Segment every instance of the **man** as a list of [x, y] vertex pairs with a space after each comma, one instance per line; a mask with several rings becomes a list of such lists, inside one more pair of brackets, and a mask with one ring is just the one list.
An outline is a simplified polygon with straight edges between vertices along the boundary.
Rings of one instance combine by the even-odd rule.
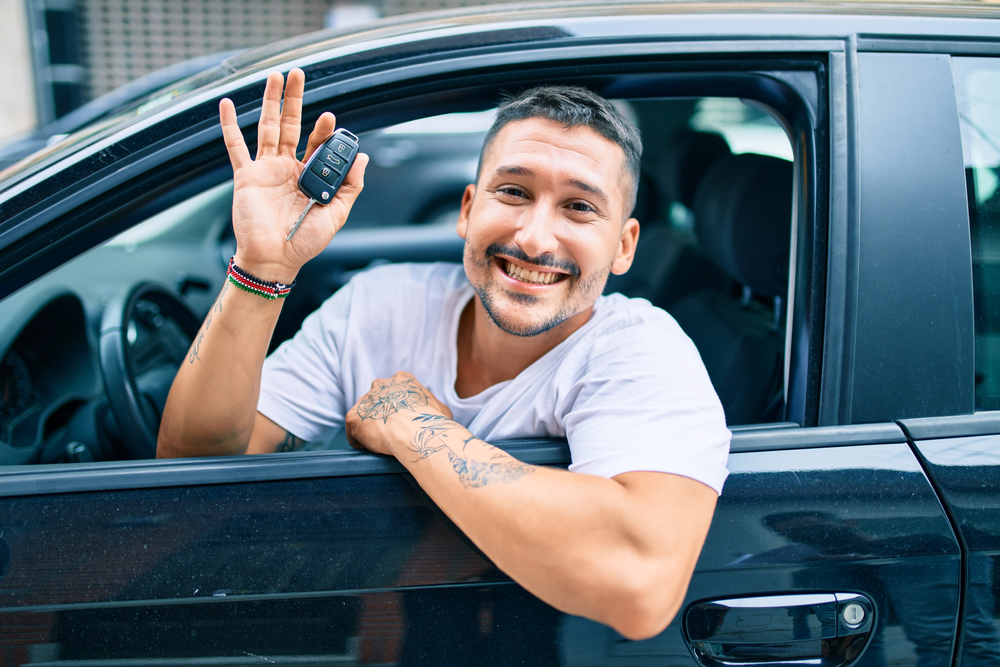
[[[560, 87], [530, 91], [502, 105], [483, 148], [477, 182], [466, 189], [456, 230], [466, 241], [463, 265], [393, 265], [360, 274], [304, 322], [303, 329], [265, 362], [266, 349], [281, 306], [281, 296], [304, 263], [324, 249], [345, 221], [362, 186], [367, 157], [361, 153], [331, 204], [313, 208], [291, 242], [284, 238], [307, 202], [295, 184], [303, 165], [296, 159], [304, 75], [292, 69], [282, 103], [282, 77], [275, 73], [268, 78], [260, 121], [258, 156], [251, 160], [228, 99], [219, 106], [223, 131], [235, 173], [233, 221], [238, 247], [231, 274], [174, 382], [162, 420], [159, 457], [286, 451], [344, 424], [351, 444], [398, 458], [435, 502], [502, 570], [538, 597], [561, 610], [603, 622], [631, 639], [655, 636], [669, 623], [681, 604], [725, 477], [729, 438], [721, 407], [693, 345], [668, 315], [645, 302], [601, 295], [608, 273], [628, 270], [640, 230], [631, 217], [642, 149], [638, 134], [608, 102], [584, 89]], [[573, 472], [525, 465], [483, 440], [565, 434], [572, 450]], [[326, 112], [309, 137], [307, 156], [334, 131], [334, 117]]]

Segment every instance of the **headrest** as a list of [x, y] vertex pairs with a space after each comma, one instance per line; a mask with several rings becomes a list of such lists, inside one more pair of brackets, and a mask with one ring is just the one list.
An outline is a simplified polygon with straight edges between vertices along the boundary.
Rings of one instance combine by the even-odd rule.
[[670, 201], [683, 203], [689, 209], [693, 208], [694, 196], [700, 179], [713, 162], [720, 158], [731, 154], [729, 145], [721, 135], [702, 132], [684, 131], [673, 136], [664, 153], [661, 173], [662, 183], [665, 193]]
[[707, 256], [738, 281], [759, 295], [771, 297], [785, 294], [787, 290], [793, 189], [793, 163], [778, 158], [754, 154], [723, 156], [708, 169], [697, 189], [694, 202], [695, 232], [702, 249]]

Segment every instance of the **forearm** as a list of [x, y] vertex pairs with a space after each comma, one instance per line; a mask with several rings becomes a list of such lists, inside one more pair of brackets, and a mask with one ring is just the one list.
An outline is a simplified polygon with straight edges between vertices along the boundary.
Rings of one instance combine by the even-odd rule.
[[254, 425], [263, 363], [274, 327], [281, 309], [282, 299], [267, 300], [239, 289], [227, 280], [180, 367], [169, 394], [160, 428], [157, 456], [161, 458], [238, 454], [246, 451]]
[[[291, 239], [288, 234], [299, 213], [305, 210], [309, 198], [295, 185], [305, 166], [296, 156], [299, 144], [304, 72], [292, 68], [283, 93], [284, 77], [275, 71], [268, 75], [258, 126], [258, 150], [252, 158], [244, 140], [231, 99], [220, 101], [220, 124], [234, 173], [233, 230], [237, 244], [236, 265], [261, 280], [291, 284], [302, 266], [328, 246], [335, 233], [342, 227], [356, 198], [362, 189], [367, 156], [359, 153], [342, 184], [328, 203], [310, 209], [297, 233]], [[284, 299], [268, 300], [243, 291], [227, 281], [195, 340], [173, 383], [161, 422], [157, 457], [197, 456], [245, 453], [249, 445], [254, 452], [294, 449], [302, 442], [256, 411], [263, 361]], [[335, 118], [328, 112], [321, 115], [307, 141], [306, 156], [311, 155], [335, 130]]]
[[[637, 506], [632, 489], [616, 480], [527, 465], [478, 439], [452, 421], [417, 416], [409, 432], [402, 428], [394, 434], [395, 454], [439, 506], [506, 573], [531, 592], [558, 609], [602, 622], [635, 639], [657, 633], [672, 618], [683, 597], [707, 528], [702, 507], [691, 510], [705, 525], [694, 529], [695, 548], [691, 547], [691, 529], [657, 517], [656, 508]], [[675, 543], [670, 536], [683, 533]]]

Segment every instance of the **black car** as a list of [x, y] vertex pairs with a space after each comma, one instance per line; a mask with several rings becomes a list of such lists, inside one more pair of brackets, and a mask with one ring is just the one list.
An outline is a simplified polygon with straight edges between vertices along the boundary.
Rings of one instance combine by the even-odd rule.
[[[358, 32], [319, 33], [237, 56], [191, 80], [176, 97], [158, 107], [128, 108], [6, 171], [0, 190], [0, 665], [296, 664], [435, 665], [1000, 665], [1000, 10], [981, 3], [598, 3], [466, 10], [379, 22]], [[553, 82], [587, 85], [615, 102], [641, 129], [646, 147], [636, 215], [643, 225], [634, 266], [607, 289], [647, 299], [669, 311], [697, 344], [734, 432], [728, 479], [683, 607], [666, 631], [647, 641], [629, 641], [602, 625], [558, 612], [527, 593], [493, 565], [434, 505], [396, 462], [349, 449], [340, 434], [291, 454], [153, 461], [158, 416], [173, 374], [222, 282], [234, 244], [230, 223], [232, 175], [218, 124], [219, 98], [231, 97], [251, 147], [267, 72], [294, 67], [306, 71], [305, 121], [331, 109], [373, 157], [364, 192], [344, 230], [300, 275], [271, 344], [291, 336], [306, 315], [359, 271], [386, 261], [460, 261], [462, 248], [452, 224], [462, 186], [474, 177], [479, 144], [501, 93]], [[495, 443], [526, 462], [566, 467], [570, 453], [564, 440]]]

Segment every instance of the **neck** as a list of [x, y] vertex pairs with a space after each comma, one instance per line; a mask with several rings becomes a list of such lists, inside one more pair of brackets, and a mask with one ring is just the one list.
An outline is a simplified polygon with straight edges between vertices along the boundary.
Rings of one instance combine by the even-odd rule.
[[500, 329], [492, 320], [476, 294], [463, 311], [458, 328], [456, 393], [461, 398], [467, 398], [481, 392], [497, 383], [513, 379], [581, 327], [589, 320], [593, 312], [592, 306], [564, 321], [543, 334], [527, 337], [515, 336]]

